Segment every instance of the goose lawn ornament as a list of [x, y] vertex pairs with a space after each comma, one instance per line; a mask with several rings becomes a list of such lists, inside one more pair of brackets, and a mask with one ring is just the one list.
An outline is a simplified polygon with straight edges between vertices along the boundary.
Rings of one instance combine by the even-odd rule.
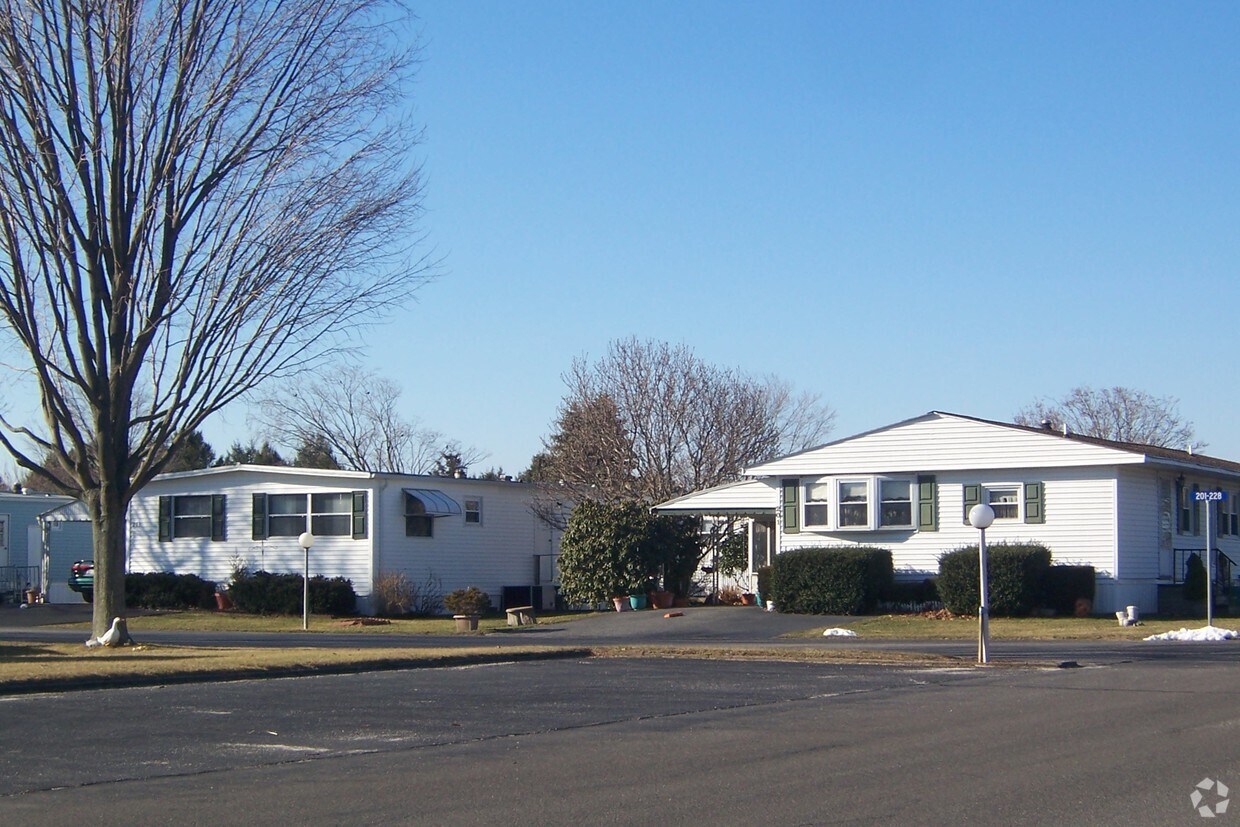
[[86, 641], [86, 646], [90, 647], [105, 646], [109, 647], [119, 645], [122, 639], [122, 633], [120, 629], [122, 618], [114, 616], [110, 629], [102, 635], [96, 638], [91, 638]]

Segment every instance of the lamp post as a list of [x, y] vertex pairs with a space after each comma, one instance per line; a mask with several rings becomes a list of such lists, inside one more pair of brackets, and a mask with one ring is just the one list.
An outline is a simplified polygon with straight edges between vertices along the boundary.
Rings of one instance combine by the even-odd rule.
[[985, 531], [994, 521], [995, 515], [991, 505], [980, 503], [971, 509], [968, 516], [970, 524], [979, 530], [979, 562], [980, 584], [978, 664], [988, 664], [988, 564]]
[[303, 549], [304, 557], [303, 592], [303, 630], [308, 630], [309, 606], [309, 591], [308, 587], [309, 573], [309, 552], [315, 541], [315, 537], [312, 533], [307, 531], [299, 535], [298, 542]]

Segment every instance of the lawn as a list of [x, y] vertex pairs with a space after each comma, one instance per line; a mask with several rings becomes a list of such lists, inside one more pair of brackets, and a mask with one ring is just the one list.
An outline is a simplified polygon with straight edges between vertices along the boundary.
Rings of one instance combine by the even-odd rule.
[[[1205, 620], [1181, 619], [1168, 620], [1158, 619], [1142, 620], [1139, 626], [1120, 627], [1115, 619], [1095, 618], [991, 618], [989, 625], [989, 638], [997, 640], [1140, 640], [1151, 635], [1184, 628], [1199, 628], [1205, 626]], [[979, 631], [977, 617], [959, 617], [943, 619], [918, 615], [884, 615], [859, 617], [838, 625], [856, 632], [859, 640], [964, 640], [977, 638]], [[1230, 629], [1240, 625], [1240, 620], [1215, 619], [1215, 625]], [[819, 637], [827, 627], [819, 627], [791, 637]]]
[[[289, 632], [302, 630], [302, 618], [298, 616], [269, 615], [265, 616], [231, 612], [205, 611], [163, 611], [144, 614], [134, 614], [127, 620], [130, 633], [140, 641], [142, 631], [166, 631]], [[321, 615], [310, 615], [308, 631], [315, 633], [335, 633], [444, 635], [455, 634], [455, 622], [450, 618], [408, 618], [374, 621], [370, 619], [338, 618]], [[539, 624], [557, 624], [588, 617], [593, 613], [548, 613], [536, 615]], [[478, 633], [508, 630], [506, 614], [482, 616]], [[89, 629], [89, 624], [73, 624], [74, 628]]]

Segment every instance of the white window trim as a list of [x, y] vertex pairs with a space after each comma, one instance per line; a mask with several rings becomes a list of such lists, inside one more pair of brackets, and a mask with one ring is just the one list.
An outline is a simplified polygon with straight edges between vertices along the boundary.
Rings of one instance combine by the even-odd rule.
[[[916, 477], [892, 476], [880, 476], [875, 479], [874, 489], [877, 493], [875, 514], [876, 530], [884, 530], [903, 531], [917, 528], [918, 489]], [[889, 482], [904, 482], [908, 487], [909, 522], [899, 524], [882, 524], [882, 509], [883, 505], [882, 492], [883, 484]]]
[[1000, 489], [1013, 489], [1015, 493], [1016, 517], [1000, 517], [996, 514], [995, 523], [1023, 523], [1025, 518], [1024, 483], [1018, 482], [994, 482], [992, 483], [982, 483], [981, 487], [985, 494], [984, 503], [994, 506], [991, 501], [992, 491]]
[[[801, 531], [813, 533], [849, 533], [882, 531], [905, 532], [919, 530], [916, 523], [918, 502], [917, 476], [913, 475], [895, 475], [873, 474], [869, 475], [844, 475], [805, 479], [801, 481]], [[881, 525], [881, 495], [883, 482], [907, 482], [909, 486], [910, 523], [901, 525]], [[841, 525], [840, 510], [843, 505], [839, 487], [844, 483], [863, 483], [866, 487], [867, 520], [865, 525]], [[808, 506], [827, 504], [828, 520], [826, 524], [811, 522], [808, 517]], [[809, 489], [816, 485], [825, 485], [830, 493], [828, 500], [809, 500]]]
[[[462, 503], [463, 521], [465, 525], [482, 525], [484, 520], [483, 516], [484, 510], [482, 497], [473, 497], [469, 498], [463, 498]], [[469, 502], [477, 502], [476, 512], [469, 509]], [[471, 521], [468, 516], [472, 513], [477, 513], [478, 517], [477, 520]]]

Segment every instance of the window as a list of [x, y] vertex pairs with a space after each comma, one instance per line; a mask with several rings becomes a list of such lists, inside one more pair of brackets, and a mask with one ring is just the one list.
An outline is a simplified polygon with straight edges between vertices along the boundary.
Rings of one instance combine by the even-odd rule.
[[266, 496], [267, 506], [267, 532], [269, 537], [296, 537], [307, 530], [307, 494], [270, 494]]
[[909, 527], [913, 525], [912, 488], [910, 480], [896, 480], [882, 479], [880, 483], [880, 527]]
[[466, 499], [464, 502], [464, 519], [466, 524], [481, 524], [482, 520], [482, 505], [480, 499]]
[[225, 540], [225, 495], [219, 494], [160, 496], [158, 500], [158, 540], [163, 543], [182, 538], [208, 538], [213, 541]]
[[6, 515], [0, 515], [0, 550], [7, 550], [8, 546], [8, 525], [9, 517]]
[[996, 520], [1020, 520], [1020, 491], [1019, 486], [1013, 485], [1011, 486], [1001, 486], [987, 487], [988, 502], [993, 510]]
[[433, 537], [433, 517], [426, 513], [426, 508], [423, 502], [417, 497], [405, 492], [405, 506], [406, 536], [417, 537]]
[[838, 527], [843, 528], [864, 528], [869, 526], [869, 487], [867, 481], [840, 481], [838, 485], [839, 499], [839, 512]]
[[805, 525], [809, 527], [813, 526], [824, 527], [828, 525], [830, 512], [829, 497], [831, 487], [829, 483], [813, 483], [805, 485]]
[[352, 494], [349, 492], [313, 493], [310, 498], [311, 510], [311, 532], [317, 536], [349, 536], [352, 532]]
[[172, 498], [172, 538], [192, 537], [203, 538], [212, 536], [212, 501], [210, 495], [199, 495], [195, 496], [176, 496]]

